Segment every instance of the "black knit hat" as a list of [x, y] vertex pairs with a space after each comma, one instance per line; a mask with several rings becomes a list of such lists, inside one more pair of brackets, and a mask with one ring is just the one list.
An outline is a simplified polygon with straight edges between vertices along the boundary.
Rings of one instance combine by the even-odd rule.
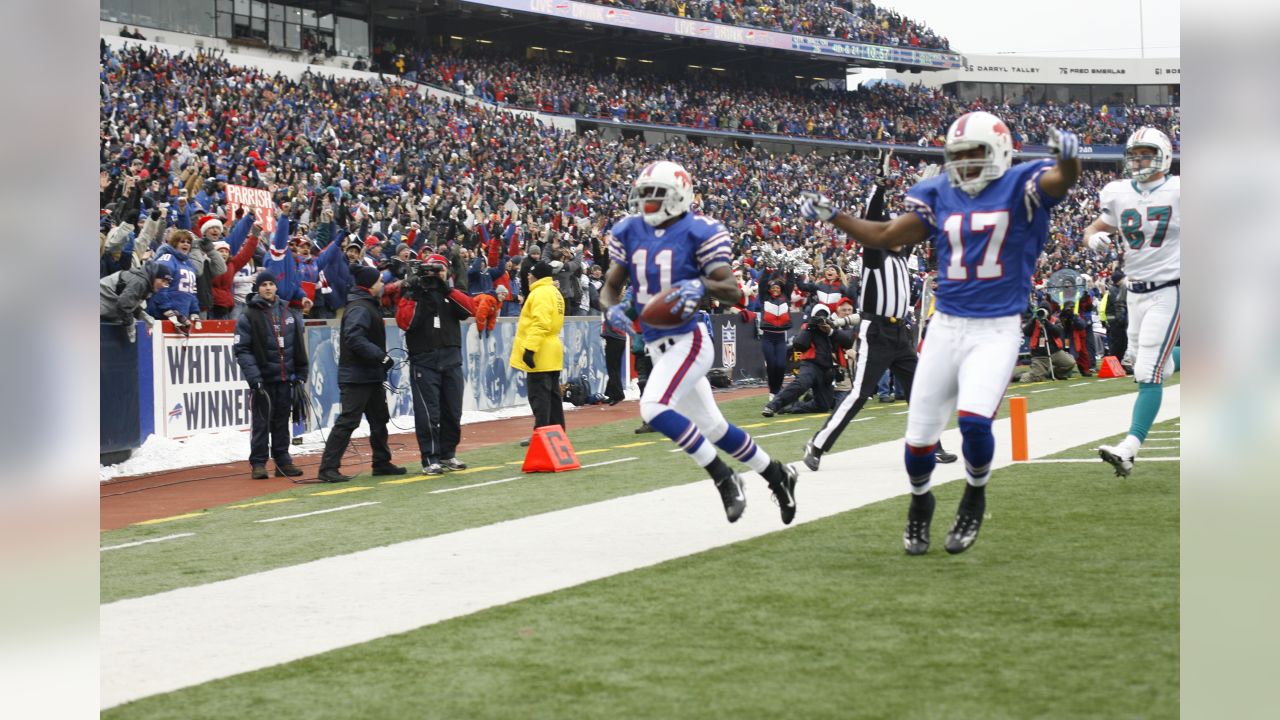
[[551, 264], [545, 261], [539, 261], [534, 264], [530, 270], [530, 276], [540, 279], [551, 276], [553, 273], [553, 268]]
[[261, 283], [268, 282], [278, 285], [277, 280], [274, 274], [267, 270], [263, 270], [255, 276], [252, 286], [253, 292], [257, 292]]
[[351, 273], [356, 286], [368, 289], [373, 287], [378, 281], [381, 274], [376, 268], [363, 264], [352, 266]]

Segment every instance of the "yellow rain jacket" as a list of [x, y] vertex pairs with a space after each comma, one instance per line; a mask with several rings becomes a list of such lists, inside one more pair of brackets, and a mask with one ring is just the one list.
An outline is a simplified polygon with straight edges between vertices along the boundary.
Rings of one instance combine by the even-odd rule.
[[[563, 327], [565, 312], [565, 301], [557, 286], [553, 277], [545, 277], [532, 282], [518, 321], [515, 339], [509, 361], [511, 367], [524, 371], [544, 372], [559, 371], [563, 369], [563, 347], [559, 336]], [[535, 367], [531, 369], [522, 360], [526, 349], [534, 351]]]

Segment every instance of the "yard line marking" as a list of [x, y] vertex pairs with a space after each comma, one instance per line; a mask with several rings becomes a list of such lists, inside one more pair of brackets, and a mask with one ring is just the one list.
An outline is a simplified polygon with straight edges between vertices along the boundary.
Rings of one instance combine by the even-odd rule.
[[1073, 384], [1068, 386], [1069, 387], [1078, 387], [1090, 384], [1090, 383], [1091, 382], [1087, 381], [1086, 382], [1082, 382]]
[[523, 478], [525, 476], [521, 475], [508, 478], [472, 484], [450, 488], [445, 488], [431, 491], [427, 494], [437, 494], [450, 492], [509, 482]]
[[276, 498], [278, 499], [273, 499], [254, 502], [230, 506], [228, 509], [241, 509], [260, 506], [290, 502], [294, 501], [296, 498]]
[[1179, 434], [1181, 430], [1151, 430], [1148, 434]]
[[505, 465], [521, 465], [523, 464], [523, 460], [517, 460], [519, 461], [506, 462]]
[[102, 552], [133, 547], [187, 537], [194, 536], [196, 533], [180, 533], [162, 537], [120, 544], [111, 546], [101, 547], [100, 550]]
[[908, 413], [909, 411], [907, 410], [903, 410], [905, 411], [901, 411], [892, 413], [894, 415], [904, 415]]
[[1173, 444], [1171, 445], [1146, 445], [1142, 446], [1142, 450], [1161, 449], [1180, 449], [1180, 444]]
[[351, 486], [347, 487], [308, 494], [312, 497], [337, 495], [375, 489], [370, 486]]
[[[612, 451], [612, 448], [601, 448], [597, 449], [593, 449], [577, 451], [575, 453], [579, 456]], [[515, 463], [507, 463], [510, 464], [520, 464], [524, 461], [522, 461]]]
[[583, 469], [602, 466], [631, 461], [638, 460], [638, 457], [629, 457], [623, 458], [585, 465], [581, 465], [579, 469]]
[[760, 439], [794, 433], [808, 430], [811, 428], [795, 428], [795, 429], [784, 431], [761, 435], [754, 436], [754, 439]]
[[379, 500], [354, 504], [305, 513], [259, 520], [255, 521], [258, 523], [266, 523], [284, 520], [293, 519], [351, 509], [379, 504]]
[[619, 445], [614, 447], [618, 449], [625, 448], [629, 448], [640, 447], [649, 445], [656, 444], [656, 441], [640, 441], [642, 442], [637, 442]]
[[167, 517], [143, 521], [133, 524], [136, 526], [141, 526], [157, 524], [189, 518], [201, 516], [205, 514], [204, 512], [193, 512], [195, 513], [190, 513]]
[[[1065, 463], [1104, 463], [1098, 458], [1090, 458], [1086, 459], [1078, 458], [1061, 458], [1057, 459], [1036, 459], [1016, 462], [1015, 465], [1022, 464], [1042, 464]], [[1142, 457], [1138, 459], [1141, 461], [1176, 461], [1180, 460], [1180, 456], [1154, 456], [1152, 457]]]
[[852, 421], [854, 422], [867, 421], [875, 419], [876, 418], [870, 417], [864, 417], [860, 418], [857, 418]]
[[780, 424], [785, 423], [789, 423], [800, 422], [810, 419], [807, 417], [798, 417], [796, 418], [792, 418], [775, 421]]
[[1030, 393], [1040, 393], [1052, 391], [1053, 391], [1059, 388], [1042, 388], [1044, 389], [1030, 391], [1032, 392]]

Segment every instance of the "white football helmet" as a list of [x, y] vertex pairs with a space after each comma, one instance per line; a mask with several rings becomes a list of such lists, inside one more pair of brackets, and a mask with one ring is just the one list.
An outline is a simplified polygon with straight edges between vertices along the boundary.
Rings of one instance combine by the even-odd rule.
[[[1010, 131], [1001, 119], [989, 112], [977, 111], [960, 116], [949, 128], [946, 138], [944, 167], [951, 184], [972, 196], [976, 196], [991, 182], [1001, 177], [1008, 169], [1012, 162], [1013, 143]], [[956, 159], [955, 154], [978, 148], [985, 148], [985, 158]]]
[[659, 161], [647, 165], [639, 174], [628, 197], [629, 212], [642, 215], [645, 223], [656, 227], [670, 219], [689, 211], [693, 196], [693, 188], [691, 176], [680, 164], [669, 161]]
[[[1172, 144], [1166, 134], [1154, 127], [1142, 127], [1130, 136], [1125, 147], [1125, 168], [1128, 176], [1142, 183], [1158, 173], [1166, 173], [1170, 170], [1173, 158]], [[1146, 167], [1142, 166], [1144, 160], [1131, 151], [1141, 147], [1151, 148], [1155, 150], [1156, 156]]]

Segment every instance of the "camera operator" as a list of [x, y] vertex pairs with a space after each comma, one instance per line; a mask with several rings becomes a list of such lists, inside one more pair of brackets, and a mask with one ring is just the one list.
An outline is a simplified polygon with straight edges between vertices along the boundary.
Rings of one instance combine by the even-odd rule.
[[845, 318], [840, 318], [834, 323], [826, 304], [816, 304], [810, 319], [792, 341], [792, 347], [802, 353], [798, 376], [778, 393], [762, 410], [762, 416], [771, 417], [799, 400], [806, 390], [812, 390], [815, 412], [829, 412], [834, 406], [834, 393], [833, 386], [840, 355], [853, 344], [853, 333], [851, 329], [835, 329], [837, 324], [843, 327], [848, 324]]
[[1063, 348], [1064, 331], [1056, 316], [1052, 315], [1049, 305], [1039, 305], [1023, 325], [1023, 333], [1028, 338], [1031, 356], [1031, 368], [1018, 378], [1019, 382], [1033, 382], [1067, 378], [1077, 363]]
[[414, 403], [415, 429], [425, 475], [439, 475], [445, 471], [466, 469], [467, 465], [455, 456], [460, 437], [464, 381], [461, 347], [461, 322], [475, 314], [475, 303], [467, 294], [453, 287], [447, 258], [434, 253], [421, 262], [407, 262], [396, 316], [397, 324], [403, 330], [410, 361], [410, 382]]

